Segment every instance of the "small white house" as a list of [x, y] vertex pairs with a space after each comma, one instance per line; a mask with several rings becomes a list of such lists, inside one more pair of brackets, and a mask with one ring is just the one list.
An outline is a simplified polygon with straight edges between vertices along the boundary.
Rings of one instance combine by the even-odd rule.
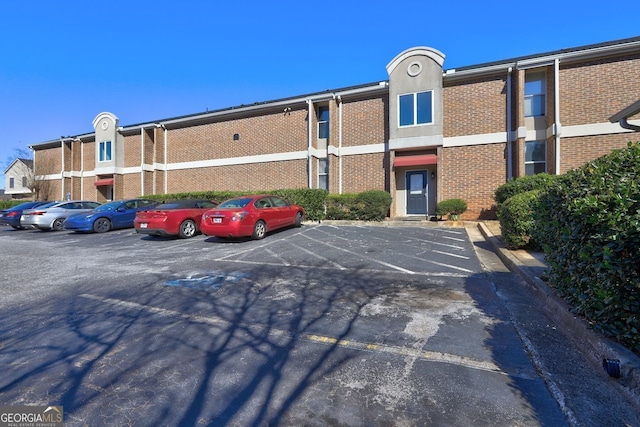
[[16, 158], [4, 172], [5, 176], [5, 195], [9, 196], [13, 199], [20, 199], [29, 198], [33, 195], [31, 189], [29, 188], [32, 182], [34, 174], [33, 169], [33, 160], [21, 158]]

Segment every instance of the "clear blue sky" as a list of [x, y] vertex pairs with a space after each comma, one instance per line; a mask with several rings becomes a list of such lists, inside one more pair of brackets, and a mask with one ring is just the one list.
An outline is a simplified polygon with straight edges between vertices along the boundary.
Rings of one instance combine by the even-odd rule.
[[[413, 46], [430, 46], [446, 54], [444, 69], [448, 69], [584, 45], [640, 36], [637, 14], [614, 3], [575, 0], [526, 2], [478, 1], [435, 2], [426, 0], [367, 1], [327, 0], [316, 2], [285, 0], [278, 1], [158, 0], [113, 0], [106, 2], [33, 0], [4, 2], [0, 16], [0, 175], [18, 149], [27, 150], [28, 145], [66, 136], [92, 132], [92, 121], [99, 112], [108, 111], [118, 116], [122, 126], [221, 108], [386, 80], [386, 64], [402, 51]], [[0, 176], [0, 188], [4, 188], [4, 174]]]

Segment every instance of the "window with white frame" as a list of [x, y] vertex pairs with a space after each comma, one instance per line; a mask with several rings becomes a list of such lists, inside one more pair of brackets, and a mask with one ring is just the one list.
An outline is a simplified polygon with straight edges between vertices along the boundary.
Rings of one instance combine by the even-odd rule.
[[9, 188], [14, 188], [14, 179], [12, 176], [9, 180]]
[[101, 141], [99, 144], [99, 161], [103, 162], [104, 161], [111, 161], [112, 159], [112, 142], [110, 141]]
[[329, 170], [328, 165], [328, 158], [322, 158], [318, 160], [318, 188], [328, 190], [328, 174]]
[[25, 188], [27, 187], [27, 177], [22, 177], [22, 187]]
[[546, 156], [547, 146], [546, 141], [542, 140], [540, 141], [527, 141], [525, 144], [525, 174], [528, 176], [546, 172]]
[[544, 71], [537, 71], [535, 72], [526, 72], [525, 77], [524, 104], [526, 118], [527, 117], [538, 116], [545, 116], [546, 92], [546, 76]]
[[328, 139], [329, 135], [329, 108], [325, 106], [318, 107], [318, 122], [317, 129], [318, 127], [317, 139]]
[[399, 127], [422, 125], [433, 123], [433, 91], [426, 91], [424, 92], [414, 93], [399, 95], [398, 104]]

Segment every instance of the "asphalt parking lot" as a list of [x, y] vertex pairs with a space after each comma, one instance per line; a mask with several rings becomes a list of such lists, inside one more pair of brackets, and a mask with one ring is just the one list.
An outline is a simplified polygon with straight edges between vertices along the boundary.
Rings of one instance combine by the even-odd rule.
[[495, 287], [497, 282], [517, 280], [503, 269], [489, 276], [464, 228], [342, 226], [307, 224], [268, 235], [264, 240], [227, 240], [198, 236], [192, 239], [154, 238], [123, 229], [103, 234], [0, 230], [0, 250], [6, 265], [0, 302], [0, 366], [0, 398], [3, 405], [63, 405], [66, 425], [253, 425], [365, 426], [378, 425], [491, 425], [495, 426], [570, 425], [572, 420], [538, 371]]

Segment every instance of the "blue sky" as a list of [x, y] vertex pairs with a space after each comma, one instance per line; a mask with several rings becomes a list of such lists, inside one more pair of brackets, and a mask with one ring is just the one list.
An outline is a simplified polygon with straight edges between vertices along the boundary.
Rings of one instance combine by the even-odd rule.
[[[632, 37], [640, 36], [637, 15], [612, 4], [569, 0], [526, 2], [477, 1], [433, 2], [426, 0], [369, 1], [325, 0], [321, 2], [289, 1], [143, 0], [112, 0], [108, 2], [34, 0], [5, 2], [0, 19], [0, 174], [19, 150], [27, 150], [28, 145], [67, 136], [92, 132], [92, 120], [104, 110], [116, 114], [122, 126], [245, 104], [386, 80], [386, 64], [402, 51], [413, 46], [430, 46], [446, 54], [444, 69], [448, 69]], [[0, 188], [4, 188], [4, 175], [0, 175]]]

